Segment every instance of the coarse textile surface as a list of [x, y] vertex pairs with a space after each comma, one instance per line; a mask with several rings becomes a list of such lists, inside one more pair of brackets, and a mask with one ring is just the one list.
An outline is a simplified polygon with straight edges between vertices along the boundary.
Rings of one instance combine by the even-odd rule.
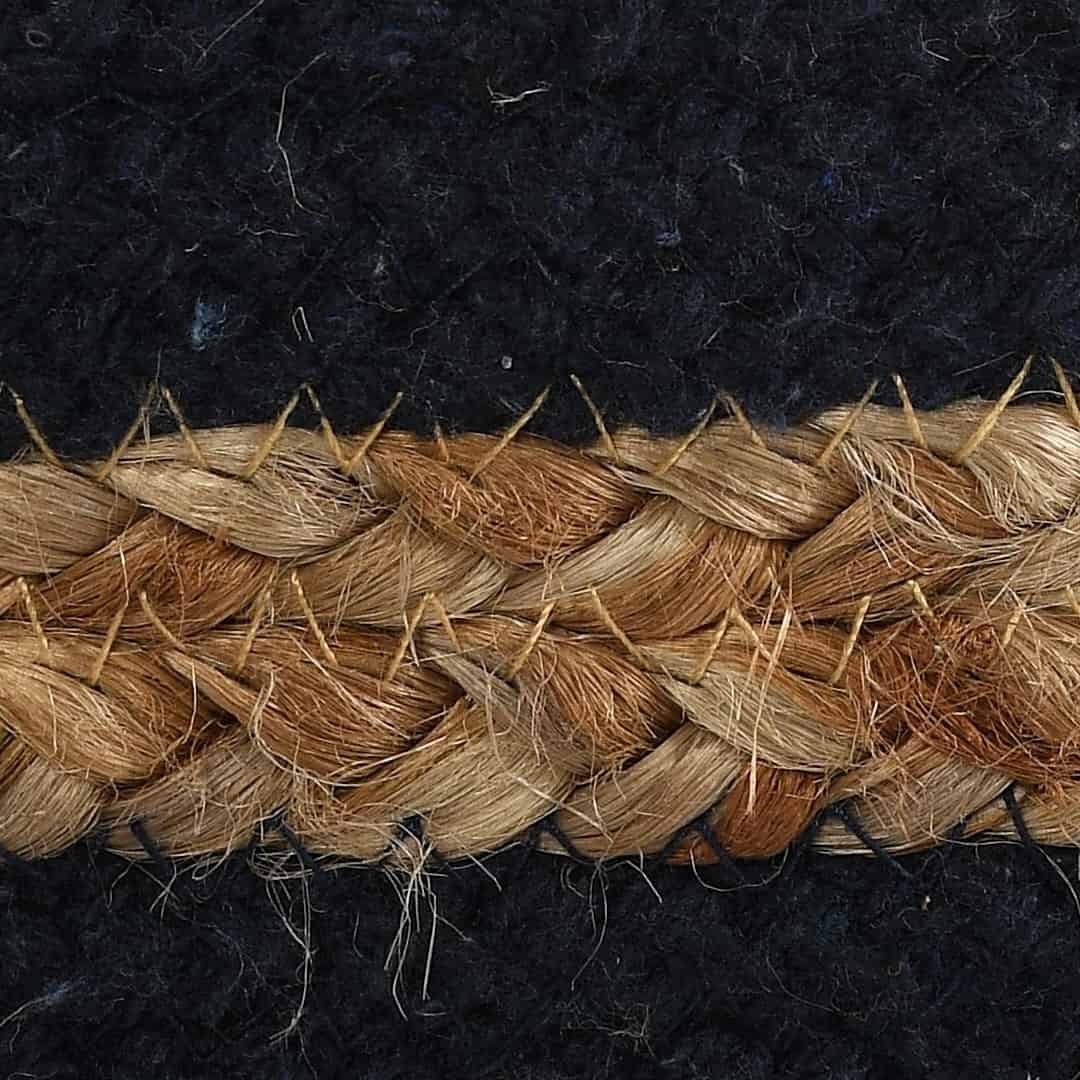
[[[962, 396], [995, 396], [1029, 350], [1075, 358], [1080, 342], [1080, 278], [1075, 174], [1080, 154], [1080, 18], [1071, 4], [793, 3], [606, 0], [602, 3], [303, 2], [11, 2], [0, 26], [5, 91], [0, 116], [4, 256], [0, 269], [0, 378], [24, 397], [62, 453], [104, 454], [118, 441], [152, 377], [181, 390], [193, 426], [270, 419], [299, 382], [315, 383], [335, 426], [355, 432], [404, 390], [398, 424], [482, 430], [503, 425], [551, 382], [557, 390], [536, 431], [570, 440], [591, 437], [591, 419], [566, 377], [577, 374], [609, 422], [683, 429], [723, 386], [757, 419], [784, 420], [857, 398], [876, 375], [900, 372], [919, 407]], [[0, 455], [23, 439], [9, 412], [0, 417]]]

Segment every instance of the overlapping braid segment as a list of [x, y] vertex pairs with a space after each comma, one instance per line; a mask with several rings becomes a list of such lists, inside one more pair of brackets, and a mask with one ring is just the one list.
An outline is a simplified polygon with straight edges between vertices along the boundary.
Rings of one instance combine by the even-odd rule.
[[[815, 844], [835, 852], [919, 849], [949, 837], [1016, 833], [1003, 793], [1015, 798], [1036, 841], [1080, 841], [1080, 414], [1066, 382], [1064, 403], [1010, 404], [1020, 378], [999, 403], [967, 402], [929, 413], [861, 404], [783, 431], [754, 431], [737, 410], [678, 438], [607, 429], [584, 451], [539, 440], [522, 431], [425, 439], [380, 425], [356, 437], [278, 424], [139, 437], [138, 424], [107, 462], [60, 463], [27, 417], [37, 450], [0, 467], [0, 845], [39, 858], [103, 829], [112, 848], [138, 857], [140, 832], [171, 856], [201, 855], [247, 846], [274, 814], [309, 851], [377, 861], [393, 850], [402, 820], [417, 819], [444, 858], [479, 854], [518, 840], [540, 820], [590, 859], [662, 851], [677, 862], [780, 852], [829, 806], [844, 805], [857, 830], [826, 819]], [[695, 818], [707, 822], [709, 839], [670, 840]]]

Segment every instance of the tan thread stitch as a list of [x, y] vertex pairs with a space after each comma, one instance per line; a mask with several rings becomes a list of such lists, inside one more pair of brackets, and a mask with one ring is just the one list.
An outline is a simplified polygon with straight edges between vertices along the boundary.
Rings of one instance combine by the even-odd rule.
[[474, 468], [469, 478], [473, 482], [514, 439], [544, 405], [550, 393], [550, 386], [539, 393], [529, 407], [504, 433], [495, 445], [481, 459]]
[[738, 402], [731, 394], [725, 392], [721, 395], [724, 402], [733, 416], [746, 433], [751, 442], [760, 449], [767, 449], [767, 445], [764, 439], [751, 423]]
[[158, 632], [177, 650], [186, 653], [188, 649], [163, 622], [152, 606], [145, 588], [138, 593], [140, 605], [144, 613]]
[[1005, 632], [1001, 640], [1001, 646], [1003, 650], [1007, 649], [1012, 641], [1020, 621], [1024, 613], [1024, 609], [1022, 605], [1018, 605], [1009, 620], [1007, 624]]
[[64, 464], [52, 449], [27, 409], [22, 398], [17, 394], [13, 388], [9, 387], [9, 391], [13, 399], [18, 417], [23, 424], [34, 444], [39, 450], [47, 462], [57, 468], [65, 468]]
[[1080, 599], [1072, 585], [1068, 585], [1064, 588], [1074, 613], [1080, 618]]
[[533, 627], [524, 646], [513, 659], [506, 671], [505, 675], [507, 679], [514, 679], [522, 669], [538, 643], [551, 617], [556, 605], [556, 601], [552, 600], [546, 603]]
[[829, 678], [829, 685], [836, 685], [843, 676], [855, 647], [861, 629], [872, 600], [871, 595], [867, 594], [861, 600], [856, 611], [849, 634], [844, 646], [838, 665]]
[[162, 393], [168, 407], [176, 421], [182, 437], [196, 463], [200, 468], [205, 470], [209, 468], [207, 460], [193, 432], [190, 428], [174, 396], [168, 387], [162, 387]]
[[102, 672], [118, 635], [123, 620], [127, 612], [127, 605], [126, 603], [117, 610], [111, 621], [88, 678], [88, 682], [91, 687], [96, 687], [99, 683]]
[[699, 684], [706, 674], [727, 631], [731, 618], [731, 609], [727, 609], [710, 640], [709, 646], [699, 666], [694, 669], [690, 676], [690, 684]]
[[23, 605], [31, 624], [33, 632], [43, 653], [48, 654], [50, 650], [48, 640], [44, 632], [37, 608], [30, 589], [24, 577], [18, 577], [17, 585]]
[[399, 391], [365, 436], [356, 450], [346, 464], [345, 471], [347, 475], [351, 475], [364, 460], [371, 447], [386, 427], [404, 398], [404, 393]]
[[876, 391], [878, 384], [878, 380], [874, 380], [857, 404], [851, 409], [842, 425], [834, 434], [817, 459], [816, 464], [820, 467], [826, 467], [835, 452], [856, 423]]
[[104, 481], [111, 475], [121, 457], [125, 452], [146, 420], [154, 395], [154, 387], [151, 385], [132, 423], [113, 451], [102, 465], [97, 468], [94, 473], [94, 479], [98, 481]]
[[[259, 629], [271, 599], [272, 587], [268, 586], [261, 594], [252, 615], [248, 629], [245, 634], [232, 669], [234, 674], [239, 675], [243, 672]], [[298, 599], [302, 605], [306, 605], [306, 599], [297, 577], [294, 586], [298, 594]], [[317, 634], [322, 632], [315, 626]], [[319, 647], [324, 647], [321, 641]], [[305, 608], [310, 611], [310, 606]]]
[[445, 464], [451, 463], [451, 456], [444, 433], [440, 424], [436, 422], [433, 429], [433, 435], [439, 458]]
[[324, 656], [329, 663], [334, 666], [338, 665], [337, 657], [327, 640], [319, 624], [316, 616], [308, 600], [297, 572], [293, 570], [290, 575], [290, 581], [306, 620], [314, 635]]
[[572, 373], [568, 377], [584, 401], [591, 414], [605, 449], [615, 463], [622, 464], [622, 459], [612, 438], [605, 424], [601, 413], [591, 397], [586, 390], [582, 382], [576, 374]]
[[433, 594], [429, 592], [424, 595], [415, 607], [412, 613], [406, 617], [404, 630], [382, 678], [383, 683], [389, 683], [393, 681], [398, 672], [408, 650], [413, 645], [415, 630], [427, 607], [431, 603]]
[[752, 731], [752, 746], [749, 767], [749, 781], [747, 807], [747, 813], [752, 814], [755, 810], [758, 782], [759, 754], [759, 732], [765, 701], [765, 691], [772, 681], [791, 625], [793, 610], [786, 606], [778, 634], [776, 646], [771, 655], [767, 654], [769, 661], [762, 682], [762, 692], [759, 700]]
[[1062, 391], [1068, 412], [1075, 425], [1080, 429], [1080, 409], [1072, 386], [1061, 364], [1056, 359], [1052, 359], [1052, 363], [1058, 383]]
[[323, 409], [321, 403], [314, 390], [310, 385], [305, 385], [305, 390], [311, 403], [319, 418], [320, 427], [329, 448], [339, 468], [343, 471], [347, 471], [347, 460], [340, 442], [335, 431]]
[[893, 378], [901, 403], [905, 418], [911, 431], [913, 442], [924, 451], [929, 451], [929, 445], [923, 432], [903, 379], [899, 374], [895, 374]]
[[290, 416], [298, 404], [300, 397], [300, 391], [296, 391], [292, 396], [289, 401], [271, 426], [265, 438], [248, 463], [239, 474], [240, 479], [246, 480], [251, 479], [269, 456], [284, 431]]
[[1020, 372], [1014, 378], [1001, 396], [965, 442], [955, 453], [952, 458], [953, 464], [963, 465], [985, 440], [1006, 409], [1012, 399], [1020, 389], [1027, 377], [1034, 359], [1032, 354], [1025, 361]]
[[911, 579], [908, 583], [916, 603], [921, 613], [932, 620], [936, 617], [919, 583], [915, 579]]
[[760, 635], [738, 607], [734, 606], [731, 610], [731, 619], [750, 640], [754, 646], [755, 651], [764, 656], [770, 664], [774, 663], [773, 653], [765, 647]]
[[590, 589], [591, 598], [599, 616], [612, 634], [641, 667], [647, 668], [649, 663], [640, 651], [618, 625], [604, 604], [595, 587]]
[[712, 419], [719, 400], [719, 396], [714, 396], [706, 412], [698, 422], [667, 458], [654, 470], [653, 475], [658, 477], [662, 476], [670, 470], [707, 428]]
[[434, 607], [435, 611], [455, 650], [461, 652], [461, 645], [445, 605], [437, 593], [428, 594], [430, 598], [430, 606]]

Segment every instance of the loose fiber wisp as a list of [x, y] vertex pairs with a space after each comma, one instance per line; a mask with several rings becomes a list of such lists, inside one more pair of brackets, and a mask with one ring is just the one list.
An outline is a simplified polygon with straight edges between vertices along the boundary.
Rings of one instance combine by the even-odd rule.
[[1080, 412], [1061, 368], [1062, 402], [1015, 403], [1023, 372], [1002, 399], [917, 412], [900, 385], [900, 409], [861, 403], [782, 431], [755, 430], [732, 402], [680, 438], [603, 427], [593, 446], [579, 450], [528, 435], [530, 412], [504, 434], [424, 438], [393, 429], [391, 413], [357, 436], [278, 423], [144, 436], [140, 421], [106, 462], [60, 462], [17, 398], [32, 444], [19, 459], [0, 465], [0, 846], [23, 857], [45, 857], [93, 833], [119, 853], [201, 856], [292, 838], [308, 852], [376, 862], [393, 856], [405, 821], [421, 821], [425, 838], [446, 859], [482, 854], [539, 833], [541, 845], [599, 860], [644, 853], [683, 862], [773, 855], [817, 823], [813, 844], [830, 852], [909, 851], [950, 839], [1028, 834], [1040, 843], [1080, 843]]

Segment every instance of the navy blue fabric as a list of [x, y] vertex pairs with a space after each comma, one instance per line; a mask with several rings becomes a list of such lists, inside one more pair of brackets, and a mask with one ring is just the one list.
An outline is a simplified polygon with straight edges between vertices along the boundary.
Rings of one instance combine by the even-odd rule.
[[622, 866], [605, 872], [519, 849], [432, 876], [438, 925], [427, 896], [408, 905], [412, 933], [401, 966], [391, 948], [402, 917], [403, 901], [379, 871], [343, 870], [268, 886], [238, 856], [206, 880], [167, 876], [81, 847], [56, 860], [6, 868], [0, 876], [0, 1058], [14, 1076], [191, 1078], [216, 1077], [433, 1080], [449, 1077], [577, 1080], [581, 1078], [754, 1078], [950, 1080], [1073, 1076], [1077, 1064], [1080, 978], [1073, 960], [1080, 938], [1075, 898], [1076, 856], [1002, 847], [952, 847], [901, 860], [903, 873], [884, 861], [807, 854], [727, 871]]
[[[573, 440], [592, 436], [593, 423], [567, 375], [578, 374], [609, 422], [683, 430], [724, 387], [756, 418], [780, 422], [862, 394], [874, 376], [902, 372], [917, 403], [929, 406], [963, 394], [999, 392], [1032, 349], [1074, 359], [1080, 331], [1076, 166], [1080, 156], [1080, 36], [1070, 3], [807, 2], [612, 0], [596, 3], [307, 0], [53, 3], [9, 0], [0, 29], [0, 204], [4, 229], [0, 279], [0, 379], [20, 393], [60, 452], [91, 455], [112, 449], [155, 376], [175, 391], [193, 425], [271, 418], [304, 380], [316, 386], [335, 425], [349, 431], [373, 420], [400, 389], [406, 396], [395, 422], [412, 427], [499, 428], [520, 413], [546, 384], [555, 390], [532, 430]], [[0, 454], [26, 442], [13, 409], [0, 408]]]

